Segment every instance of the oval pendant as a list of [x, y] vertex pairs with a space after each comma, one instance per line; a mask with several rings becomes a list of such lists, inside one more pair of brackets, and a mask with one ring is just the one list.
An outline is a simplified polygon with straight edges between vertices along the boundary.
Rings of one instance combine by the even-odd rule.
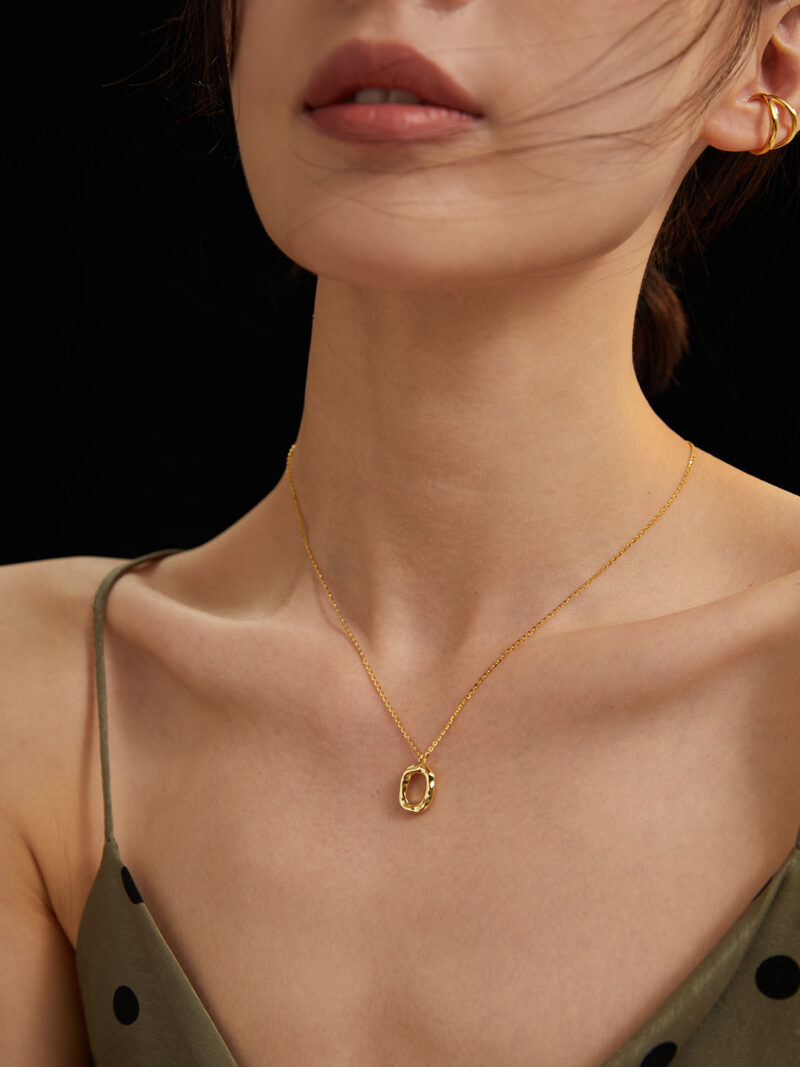
[[[423, 812], [432, 802], [435, 785], [435, 773], [423, 763], [408, 766], [404, 771], [400, 781], [399, 800], [401, 806], [404, 810], [414, 813]], [[411, 804], [407, 798], [407, 790], [412, 777], [419, 772], [425, 777], [425, 793], [421, 800], [415, 804]]]

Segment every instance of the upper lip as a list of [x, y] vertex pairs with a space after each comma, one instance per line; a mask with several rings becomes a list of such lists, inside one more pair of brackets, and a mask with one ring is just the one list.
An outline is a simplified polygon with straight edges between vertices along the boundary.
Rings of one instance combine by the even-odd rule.
[[305, 95], [306, 107], [312, 109], [326, 106], [347, 100], [360, 90], [369, 87], [407, 90], [429, 103], [466, 112], [478, 116], [483, 115], [480, 107], [470, 94], [447, 73], [412, 47], [399, 42], [369, 42], [362, 39], [352, 39], [334, 50], [313, 71]]

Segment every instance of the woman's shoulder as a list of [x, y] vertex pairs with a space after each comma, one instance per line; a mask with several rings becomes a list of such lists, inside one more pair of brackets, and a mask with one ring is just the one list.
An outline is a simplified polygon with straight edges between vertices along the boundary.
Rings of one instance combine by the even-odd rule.
[[701, 457], [705, 469], [702, 484], [705, 498], [699, 523], [692, 533], [710, 546], [710, 551], [703, 554], [704, 566], [720, 571], [720, 588], [728, 587], [730, 594], [722, 596], [715, 607], [727, 618], [739, 623], [742, 635], [749, 633], [748, 646], [771, 648], [778, 652], [794, 650], [796, 657], [784, 660], [784, 668], [794, 672], [800, 682], [800, 496], [731, 465], [705, 452]]
[[32, 1018], [47, 1003], [48, 1025], [17, 1036], [31, 1062], [85, 1062], [89, 1052], [78, 995], [72, 946], [63, 921], [77, 886], [91, 880], [74, 876], [94, 859], [83, 846], [78, 827], [89, 824], [103, 847], [102, 800], [85, 789], [87, 757], [98, 743], [89, 728], [93, 695], [90, 668], [91, 604], [95, 590], [114, 560], [76, 556], [0, 565], [0, 727], [4, 739], [0, 749], [0, 868], [3, 872], [3, 906], [0, 910], [0, 940], [14, 946], [15, 967], [0, 979], [0, 997], [6, 1010], [20, 1019]]
[[721, 505], [728, 517], [744, 521], [746, 533], [761, 526], [764, 536], [771, 538], [775, 536], [784, 538], [800, 552], [800, 496], [769, 481], [747, 472], [708, 452], [698, 449], [698, 472], [705, 475], [705, 485], [715, 493], [715, 503]]
[[800, 496], [738, 468], [708, 453], [701, 453], [701, 488], [706, 499], [701, 513], [710, 539], [717, 545], [726, 546], [729, 559], [741, 561], [745, 575], [750, 567], [755, 578], [761, 575], [775, 577], [800, 570]]
[[[5, 625], [8, 616], [17, 612], [29, 622], [45, 625], [58, 622], [51, 612], [58, 605], [63, 608], [72, 603], [85, 603], [84, 594], [91, 589], [90, 600], [105, 575], [123, 559], [94, 556], [69, 556], [48, 558], [0, 565], [0, 610]], [[3, 638], [10, 636], [4, 628]], [[54, 633], [59, 630], [55, 624]]]
[[[103, 577], [120, 561], [103, 557], [77, 556], [0, 565], [0, 724], [5, 742], [0, 748], [0, 814], [7, 832], [6, 846], [17, 850], [18, 855], [31, 854], [45, 884], [35, 888], [57, 912], [59, 887], [47, 880], [54, 867], [46, 861], [49, 851], [60, 852], [64, 865], [80, 861], [75, 852], [80, 846], [71, 832], [81, 805], [90, 807], [95, 825], [102, 816], [102, 801], [84, 796], [80, 778], [86, 774], [87, 759], [97, 750], [96, 725], [92, 663], [92, 599]], [[102, 842], [102, 823], [97, 828]]]
[[[60, 667], [80, 670], [86, 665], [85, 642], [91, 633], [93, 597], [104, 576], [120, 561], [103, 557], [71, 556], [0, 565], [0, 661], [2, 665], [3, 681], [0, 700], [5, 727], [33, 728], [36, 724], [30, 721], [31, 702], [58, 703], [56, 688], [66, 679]], [[28, 715], [16, 700], [23, 691], [28, 697]]]
[[[104, 576], [121, 561], [104, 557], [72, 556], [0, 565], [0, 661], [3, 673], [3, 685], [0, 698], [4, 723], [8, 726], [22, 718], [21, 728], [35, 726], [13, 698], [23, 690], [30, 699], [57, 700], [52, 688], [65, 680], [59, 667], [80, 668], [85, 666], [85, 641], [91, 633], [93, 597]], [[76, 661], [75, 653], [78, 648], [83, 653]]]

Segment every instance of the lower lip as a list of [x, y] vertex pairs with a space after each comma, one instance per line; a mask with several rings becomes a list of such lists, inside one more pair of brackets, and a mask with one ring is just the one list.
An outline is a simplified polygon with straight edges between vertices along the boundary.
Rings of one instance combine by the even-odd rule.
[[404, 141], [437, 139], [473, 128], [480, 121], [478, 117], [458, 110], [428, 105], [399, 104], [343, 103], [309, 110], [307, 114], [316, 127], [326, 133], [349, 141]]

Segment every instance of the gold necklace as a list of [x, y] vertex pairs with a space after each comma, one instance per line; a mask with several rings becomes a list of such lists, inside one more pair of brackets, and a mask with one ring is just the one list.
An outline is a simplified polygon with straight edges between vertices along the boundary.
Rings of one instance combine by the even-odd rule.
[[[689, 460], [681, 481], [673, 495], [649, 523], [610, 560], [535, 625], [505, 649], [478, 679], [459, 704], [441, 732], [424, 753], [420, 751], [399, 719], [386, 696], [357, 640], [340, 611], [311, 551], [299, 507], [291, 473], [291, 459], [296, 443], [291, 446], [287, 456], [286, 469], [293, 502], [306, 550], [313, 567], [344, 629], [357, 652], [378, 694], [405, 738], [416, 753], [418, 761], [404, 770], [400, 780], [399, 801], [402, 808], [408, 812], [419, 813], [427, 809], [433, 798], [436, 780], [433, 770], [427, 766], [427, 757], [431, 754], [462, 709], [487, 677], [507, 656], [542, 627], [547, 621], [580, 593], [647, 532], [672, 504], [685, 485], [693, 465], [696, 447], [688, 441], [690, 449]], [[407, 800], [407, 789], [414, 774], [421, 774], [424, 780], [425, 792], [421, 800], [414, 804]]]

